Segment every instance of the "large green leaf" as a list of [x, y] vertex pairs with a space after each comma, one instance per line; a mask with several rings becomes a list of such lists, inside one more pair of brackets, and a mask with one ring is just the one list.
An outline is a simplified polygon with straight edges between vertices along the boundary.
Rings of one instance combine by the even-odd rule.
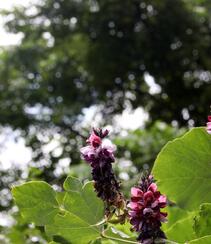
[[[64, 200], [64, 206], [66, 210], [74, 214], [82, 219], [91, 225], [95, 224], [102, 220], [104, 207], [103, 202], [98, 198], [97, 198], [93, 188], [93, 182], [90, 182], [86, 183], [83, 187], [79, 182], [76, 186], [76, 179], [71, 177], [68, 177], [64, 184], [64, 187], [70, 191], [66, 193]], [[67, 187], [67, 182], [69, 183], [68, 186], [70, 187]]]
[[51, 240], [60, 243], [86, 244], [93, 240], [101, 237], [101, 230], [104, 208], [104, 204], [96, 195], [94, 191], [93, 182], [88, 182], [83, 186], [79, 180], [73, 177], [68, 177], [64, 184], [65, 192], [57, 193], [47, 183], [38, 181], [30, 182], [24, 184], [13, 188], [12, 192], [15, 200], [25, 220], [29, 222], [33, 222], [37, 225], [45, 225], [46, 232]]
[[165, 231], [165, 233], [168, 239], [171, 240], [175, 241], [179, 243], [183, 243], [189, 240], [196, 238], [196, 236], [193, 229], [193, 219], [195, 215], [195, 213], [188, 213], [190, 214], [180, 220], [179, 220], [173, 224], [170, 228]]
[[12, 193], [16, 203], [18, 206], [20, 210], [23, 217], [29, 222], [33, 222], [37, 225], [41, 226], [52, 222], [55, 216], [58, 212], [59, 211], [58, 204], [56, 200], [56, 193], [52, 188], [51, 186], [44, 182], [40, 181], [31, 181], [33, 182], [28, 182], [19, 186], [17, 186], [12, 189]]
[[63, 216], [58, 214], [55, 218], [54, 223], [51, 224], [46, 226], [46, 231], [48, 235], [53, 236], [60, 236], [65, 239], [67, 243], [78, 244], [86, 244], [90, 241], [95, 239], [100, 236], [99, 229], [95, 226], [89, 226], [91, 225], [79, 217], [71, 213], [67, 212]]
[[202, 203], [211, 202], [211, 136], [206, 132], [205, 128], [194, 128], [182, 137], [168, 143], [159, 154], [155, 162], [152, 173], [157, 181], [160, 190], [168, 196], [170, 200], [174, 201], [182, 208], [189, 210], [194, 210]]
[[94, 191], [93, 182], [89, 182], [82, 186], [81, 182], [76, 178], [72, 177], [68, 177], [64, 183], [64, 187], [66, 191], [67, 191], [63, 200], [64, 211], [64, 215], [59, 214], [55, 217], [54, 222], [46, 226], [46, 231], [48, 235], [55, 239], [61, 237], [69, 243], [77, 244], [79, 243], [84, 244], [99, 237], [100, 237], [100, 222], [103, 218], [103, 213], [104, 207], [103, 203], [96, 195]]
[[[94, 192], [93, 183], [89, 182], [83, 186], [79, 180], [72, 177], [68, 177], [64, 184], [64, 188], [68, 192], [64, 193], [56, 193], [47, 183], [38, 181], [30, 182], [24, 184], [13, 188], [12, 191], [14, 198], [24, 218], [29, 222], [33, 222], [37, 225], [44, 225], [49, 236], [51, 236], [54, 241], [62, 240], [62, 242], [73, 243], [75, 244], [80, 243], [84, 244], [99, 237], [100, 237], [100, 222], [103, 217], [104, 206], [102, 201], [96, 197], [96, 193]], [[61, 206], [59, 209], [59, 203]], [[62, 209], [63, 205], [65, 209]]]
[[163, 224], [162, 227], [163, 230], [166, 231], [173, 225], [178, 221], [182, 219], [187, 218], [189, 216], [190, 212], [187, 211], [178, 207], [179, 206], [167, 206], [165, 209], [165, 210], [168, 214], [168, 219], [167, 223]]
[[68, 176], [70, 177], [67, 177], [63, 185], [64, 189], [69, 192], [69, 191], [72, 192], [77, 192], [81, 191], [82, 186], [83, 186], [80, 180], [79, 179], [72, 176]]
[[202, 237], [207, 235], [211, 235], [211, 203], [204, 203], [206, 204], [202, 204], [200, 207], [199, 215], [195, 217], [195, 222], [194, 227], [197, 237]]

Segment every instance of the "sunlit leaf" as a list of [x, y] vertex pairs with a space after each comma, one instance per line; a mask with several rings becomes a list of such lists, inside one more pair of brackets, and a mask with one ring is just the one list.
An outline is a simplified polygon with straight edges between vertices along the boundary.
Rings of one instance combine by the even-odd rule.
[[211, 136], [206, 132], [205, 128], [193, 128], [190, 132], [186, 133], [183, 137], [168, 143], [159, 154], [152, 171], [158, 184], [160, 190], [168, 196], [170, 200], [176, 202], [178, 206], [187, 210], [196, 210], [201, 203], [207, 202], [211, 202], [211, 153]]
[[56, 200], [56, 193], [51, 186], [44, 182], [40, 181], [31, 181], [33, 182], [28, 182], [19, 186], [17, 186], [12, 189], [12, 193], [16, 203], [18, 206], [20, 210], [23, 217], [29, 222], [33, 222], [37, 225], [44, 225], [52, 222], [55, 216], [58, 212], [59, 211], [58, 206], [58, 204]]
[[54, 220], [54, 223], [51, 224], [46, 226], [46, 231], [48, 235], [53, 236], [57, 235], [62, 237], [66, 240], [72, 243], [77, 244], [87, 244], [89, 241], [94, 239], [100, 236], [100, 234], [99, 230], [96, 226], [92, 226], [81, 218], [71, 213], [67, 212], [66, 211], [65, 215], [57, 215]]
[[169, 240], [171, 240], [175, 241], [179, 243], [183, 243], [189, 240], [196, 238], [193, 228], [193, 219], [195, 215], [195, 213], [190, 213], [188, 216], [177, 221], [168, 229], [165, 232], [166, 235]]
[[[96, 194], [93, 187], [93, 182], [89, 182], [87, 183], [82, 187], [80, 183], [76, 184], [76, 179], [69, 176], [65, 182], [65, 188], [69, 190], [70, 191], [66, 193], [64, 200], [64, 206], [66, 210], [78, 216], [90, 224], [95, 224], [101, 221], [103, 217], [104, 205], [101, 199], [97, 198]], [[67, 184], [68, 182], [68, 186], [67, 188]]]

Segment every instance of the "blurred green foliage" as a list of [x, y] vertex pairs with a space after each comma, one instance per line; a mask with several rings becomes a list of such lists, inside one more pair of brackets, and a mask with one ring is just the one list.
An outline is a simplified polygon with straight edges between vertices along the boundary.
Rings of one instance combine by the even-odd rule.
[[[70, 158], [72, 164], [78, 164], [79, 158], [76, 152], [81, 145], [83, 137], [87, 135], [87, 128], [81, 125], [84, 113], [83, 109], [92, 106], [98, 106], [99, 110], [103, 117], [101, 124], [112, 123], [112, 117], [126, 108], [128, 104], [134, 108], [141, 106], [149, 113], [149, 124], [159, 119], [169, 123], [175, 120], [180, 125], [204, 123], [208, 111], [209, 97], [211, 92], [210, 79], [210, 42], [210, 1], [196, 1], [170, 0], [158, 1], [128, 0], [124, 1], [114, 0], [86, 0], [80, 1], [44, 0], [26, 8], [17, 8], [9, 12], [5, 10], [6, 20], [6, 29], [10, 32], [24, 34], [20, 46], [1, 48], [0, 75], [1, 79], [0, 112], [0, 123], [3, 127], [7, 125], [21, 130], [22, 135], [33, 152], [33, 161], [42, 171], [42, 177], [48, 181], [54, 180], [56, 167], [59, 159]], [[59, 141], [60, 154], [52, 150], [47, 153], [43, 151], [44, 146], [55, 139]], [[157, 92], [152, 92], [147, 80], [150, 74], [153, 77], [157, 88]]]
[[[2, 78], [1, 91], [1, 124], [10, 124], [16, 127], [25, 129], [34, 124], [41, 127], [53, 125], [63, 129], [71, 127], [76, 121], [83, 108], [98, 104], [102, 104], [102, 111], [106, 119], [125, 108], [125, 101], [129, 100], [133, 107], [142, 106], [150, 113], [151, 120], [160, 119], [169, 122], [175, 119], [181, 124], [186, 124], [190, 118], [197, 123], [203, 121], [209, 101], [210, 87], [210, 19], [210, 1], [200, 1], [166, 0], [162, 1], [150, 0], [146, 1], [138, 0], [112, 0], [108, 1], [102, 0], [81, 1], [45, 0], [26, 9], [22, 8], [6, 13], [8, 19], [6, 27], [10, 32], [24, 34], [21, 45], [1, 51], [1, 57], [0, 74]], [[157, 93], [152, 94], [146, 80], [146, 74], [153, 76], [156, 83], [160, 88]], [[29, 109], [36, 108], [40, 113], [33, 114]]]
[[123, 157], [129, 160], [131, 160], [138, 170], [149, 168], [150, 169], [153, 164], [155, 159], [157, 155], [161, 149], [166, 143], [166, 142], [171, 140], [184, 134], [186, 129], [176, 127], [172, 127], [172, 126], [160, 121], [158, 121], [152, 125], [147, 129], [139, 129], [132, 131], [127, 131], [127, 135], [123, 135], [116, 138], [115, 142], [118, 146], [118, 157]]

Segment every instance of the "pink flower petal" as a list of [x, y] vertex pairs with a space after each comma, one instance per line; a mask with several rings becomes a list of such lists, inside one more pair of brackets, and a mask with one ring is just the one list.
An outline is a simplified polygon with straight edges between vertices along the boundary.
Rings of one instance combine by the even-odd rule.
[[146, 191], [148, 192], [144, 193], [144, 201], [148, 202], [147, 203], [153, 200], [154, 198], [154, 196], [152, 192], [150, 191]]
[[94, 149], [90, 146], [85, 146], [87, 147], [82, 147], [80, 150], [81, 154], [86, 155], [95, 154], [95, 153]]
[[149, 191], [156, 192], [157, 190], [157, 185], [155, 183], [151, 183], [149, 187], [148, 186], [148, 191], [151, 190]]
[[131, 193], [132, 197], [142, 197], [143, 195], [143, 190], [142, 192], [139, 188], [135, 187], [132, 187], [131, 189]]
[[154, 208], [158, 206], [159, 202], [157, 200], [155, 201], [151, 204], [151, 207]]
[[130, 209], [135, 210], [140, 210], [142, 207], [139, 203], [135, 202], [131, 202], [127, 205]]
[[102, 148], [107, 150], [109, 153], [114, 153], [112, 152], [116, 151], [116, 145], [112, 144], [112, 142], [108, 139], [104, 139], [102, 142]]
[[153, 213], [153, 210], [150, 208], [145, 208], [143, 211], [143, 213], [144, 215], [148, 213]]
[[206, 131], [207, 129], [208, 134], [211, 134], [211, 122], [207, 122], [207, 126]]
[[211, 126], [211, 122], [207, 122], [207, 128], [209, 128], [210, 130]]
[[88, 139], [87, 142], [90, 143], [94, 148], [95, 146], [95, 148], [100, 146], [102, 141], [100, 137], [98, 136], [93, 132], [92, 133]]
[[128, 211], [129, 216], [132, 217], [136, 217], [137, 215], [137, 211]]
[[163, 208], [165, 207], [167, 203], [167, 199], [166, 196], [162, 195], [158, 198], [159, 204], [159, 205], [162, 209]]

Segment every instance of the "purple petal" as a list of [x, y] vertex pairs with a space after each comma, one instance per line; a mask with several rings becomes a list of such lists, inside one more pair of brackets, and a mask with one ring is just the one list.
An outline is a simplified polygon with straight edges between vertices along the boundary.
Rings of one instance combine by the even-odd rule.
[[132, 187], [131, 189], [131, 193], [132, 197], [142, 197], [143, 195], [143, 190], [142, 192], [139, 188], [135, 187]]

